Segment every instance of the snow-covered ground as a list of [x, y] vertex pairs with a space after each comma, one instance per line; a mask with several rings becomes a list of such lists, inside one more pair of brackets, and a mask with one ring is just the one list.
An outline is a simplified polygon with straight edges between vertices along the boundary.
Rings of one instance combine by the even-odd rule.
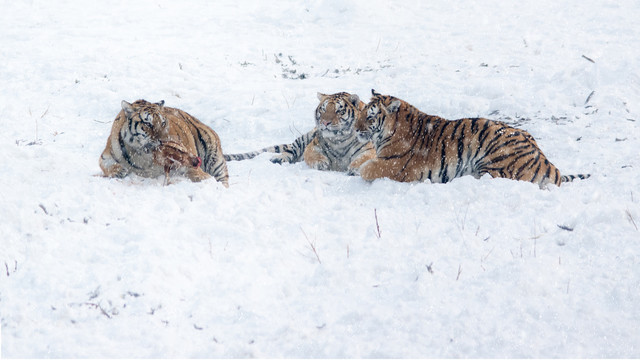
[[[636, 0], [437, 1], [127, 1], [1, 1], [0, 24], [0, 282], [1, 356], [15, 357], [640, 357], [640, 56], [640, 6]], [[371, 88], [404, 99], [426, 112], [454, 119], [473, 115], [499, 119], [528, 130], [552, 162], [564, 173], [592, 173], [592, 178], [543, 191], [529, 183], [497, 179], [464, 177], [443, 185], [378, 180], [371, 183], [341, 173], [313, 171], [304, 164], [274, 165], [266, 154], [248, 161], [229, 163], [230, 189], [211, 180], [199, 184], [176, 178], [177, 183], [163, 188], [161, 179], [107, 179], [99, 176], [98, 159], [122, 100], [148, 99], [186, 110], [219, 133], [225, 153], [243, 152], [290, 141], [312, 128], [317, 93], [353, 92], [368, 100]]]

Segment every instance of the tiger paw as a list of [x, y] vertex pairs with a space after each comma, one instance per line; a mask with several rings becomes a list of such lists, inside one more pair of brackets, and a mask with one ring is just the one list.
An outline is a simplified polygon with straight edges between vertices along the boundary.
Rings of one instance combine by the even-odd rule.
[[211, 178], [211, 175], [205, 172], [200, 168], [199, 167], [197, 168], [193, 168], [188, 170], [186, 174], [186, 175], [190, 180], [194, 182], [198, 182]]
[[105, 177], [118, 178], [123, 178], [127, 176], [128, 175], [128, 171], [123, 167], [119, 164], [115, 164], [112, 166], [107, 170], [103, 172]]
[[350, 176], [360, 176], [360, 173], [359, 168], [349, 168], [347, 171], [347, 175]]
[[307, 164], [312, 168], [317, 170], [324, 171], [329, 170], [330, 166], [328, 161], [316, 161], [318, 162]]
[[276, 164], [291, 163], [291, 159], [287, 156], [284, 154], [280, 154], [273, 156], [270, 160], [271, 162]]

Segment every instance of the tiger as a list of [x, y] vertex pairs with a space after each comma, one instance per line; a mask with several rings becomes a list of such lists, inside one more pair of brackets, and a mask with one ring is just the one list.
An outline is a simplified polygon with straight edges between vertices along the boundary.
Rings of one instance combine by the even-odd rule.
[[250, 159], [264, 152], [274, 152], [280, 154], [270, 160], [275, 163], [294, 163], [304, 159], [305, 163], [313, 169], [346, 172], [350, 175], [356, 175], [360, 166], [366, 161], [375, 157], [375, 151], [371, 142], [360, 143], [356, 135], [353, 125], [359, 112], [364, 108], [365, 104], [357, 95], [344, 92], [329, 95], [321, 93], [316, 93], [320, 102], [315, 111], [315, 125], [314, 129], [300, 136], [291, 144], [276, 145], [252, 152], [241, 154], [225, 154], [226, 161]]
[[99, 159], [99, 164], [104, 176], [122, 178], [132, 173], [144, 177], [157, 177], [164, 174], [164, 167], [154, 155], [163, 143], [176, 143], [189, 153], [202, 159], [202, 167], [184, 166], [174, 166], [171, 171], [179, 175], [183, 175], [195, 182], [204, 180], [212, 176], [225, 187], [229, 186], [227, 165], [223, 156], [220, 140], [216, 132], [186, 112], [179, 109], [164, 106], [164, 100], [156, 103], [152, 103], [145, 100], [138, 100], [132, 103], [122, 100], [121, 105], [122, 109], [115, 118], [106, 146]]
[[369, 181], [379, 178], [387, 178], [401, 182], [411, 182], [429, 180], [433, 183], [446, 183], [457, 177], [469, 175], [479, 178], [486, 173], [496, 177], [532, 182], [542, 189], [551, 184], [558, 186], [565, 182], [588, 178], [590, 174], [568, 175], [561, 176], [560, 172], [543, 154], [532, 135], [526, 131], [512, 127], [503, 122], [479, 118], [466, 118], [453, 121], [423, 113], [405, 101], [392, 96], [378, 94], [372, 89], [372, 98], [355, 121], [355, 131], [362, 142], [372, 142], [376, 151], [376, 157], [363, 164], [360, 169], [360, 177]]

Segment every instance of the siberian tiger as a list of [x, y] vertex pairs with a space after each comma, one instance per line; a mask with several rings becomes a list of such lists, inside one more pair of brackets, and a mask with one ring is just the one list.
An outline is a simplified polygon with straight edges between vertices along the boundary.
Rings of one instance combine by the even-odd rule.
[[166, 143], [177, 143], [183, 150], [202, 159], [202, 168], [190, 166], [175, 166], [171, 168], [172, 172], [180, 175], [184, 175], [194, 182], [201, 181], [212, 176], [228, 188], [228, 172], [226, 162], [223, 156], [219, 137], [211, 128], [201, 123], [198, 119], [181, 110], [164, 106], [164, 100], [157, 103], [151, 103], [144, 100], [138, 100], [131, 104], [123, 100], [121, 104], [122, 109], [115, 119], [105, 148], [100, 158], [99, 164], [105, 176], [110, 177], [123, 177], [131, 173], [146, 177], [156, 177], [164, 174], [164, 165], [157, 160], [156, 152], [160, 151], [160, 145]]
[[225, 160], [239, 160], [250, 159], [264, 152], [275, 152], [280, 154], [272, 158], [271, 162], [280, 163], [285, 162], [294, 163], [303, 158], [308, 166], [315, 169], [345, 172], [356, 175], [360, 166], [366, 161], [375, 157], [375, 150], [370, 142], [361, 143], [356, 136], [353, 125], [358, 114], [365, 105], [358, 96], [343, 92], [330, 95], [317, 93], [320, 103], [317, 107], [315, 115], [316, 127], [312, 130], [296, 139], [293, 143], [268, 147], [257, 151], [241, 154], [225, 154]]
[[548, 183], [557, 185], [577, 178], [584, 179], [590, 175], [573, 175], [561, 176], [557, 168], [548, 161], [531, 135], [526, 131], [514, 128], [502, 122], [479, 118], [450, 121], [436, 116], [427, 115], [406, 102], [391, 96], [385, 96], [372, 91], [373, 97], [360, 114], [355, 124], [355, 128], [360, 140], [364, 142], [372, 141], [376, 150], [376, 158], [368, 161], [361, 166], [360, 173], [364, 179], [371, 180], [384, 177], [403, 182], [421, 181], [427, 179], [434, 183], [446, 183], [454, 178], [469, 175], [478, 178], [487, 173], [492, 176], [532, 182], [544, 189]]

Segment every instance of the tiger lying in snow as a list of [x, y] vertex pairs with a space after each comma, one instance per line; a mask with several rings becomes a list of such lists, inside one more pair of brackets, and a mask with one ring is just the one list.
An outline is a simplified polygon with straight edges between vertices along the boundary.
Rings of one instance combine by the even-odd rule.
[[[191, 181], [201, 181], [212, 176], [228, 188], [228, 172], [226, 162], [223, 156], [219, 137], [212, 129], [184, 111], [164, 106], [164, 101], [157, 103], [151, 103], [144, 100], [138, 100], [131, 104], [122, 100], [122, 109], [115, 119], [105, 148], [100, 158], [99, 164], [106, 177], [123, 177], [131, 173], [146, 177], [155, 177], [165, 174], [166, 163], [158, 159], [157, 152], [162, 151], [161, 144], [166, 143], [176, 143], [180, 151], [202, 159], [202, 168], [178, 163], [169, 166], [169, 171], [188, 177]], [[165, 151], [172, 150], [166, 147]]]
[[319, 104], [315, 113], [316, 127], [312, 130], [296, 139], [293, 143], [273, 146], [256, 151], [239, 154], [225, 154], [224, 157], [226, 161], [250, 159], [262, 153], [267, 152], [280, 153], [270, 160], [275, 163], [294, 163], [303, 158], [308, 166], [315, 169], [348, 172], [355, 175], [363, 163], [376, 155], [371, 142], [360, 143], [357, 138], [353, 125], [357, 115], [365, 105], [357, 96], [343, 92], [330, 95], [318, 93]]
[[406, 102], [391, 96], [381, 95], [372, 90], [373, 98], [360, 113], [355, 124], [356, 133], [363, 143], [367, 144], [372, 141], [376, 151], [376, 157], [364, 163], [360, 169], [360, 174], [366, 181], [384, 177], [403, 182], [421, 181], [427, 179], [435, 183], [445, 183], [457, 177], [471, 175], [478, 178], [487, 173], [492, 176], [532, 182], [543, 188], [550, 183], [559, 186], [564, 182], [571, 181], [576, 178], [585, 179], [591, 175], [571, 175], [561, 176], [557, 168], [546, 158], [531, 135], [524, 130], [516, 129], [502, 122], [479, 118], [450, 121], [436, 116], [427, 115]]

